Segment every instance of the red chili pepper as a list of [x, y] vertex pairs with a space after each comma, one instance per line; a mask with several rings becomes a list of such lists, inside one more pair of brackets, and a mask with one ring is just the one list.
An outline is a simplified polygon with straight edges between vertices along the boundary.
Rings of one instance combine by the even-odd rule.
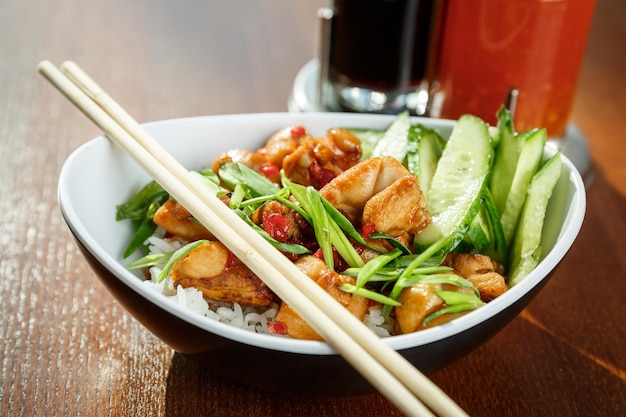
[[271, 236], [275, 239], [280, 242], [284, 242], [288, 240], [289, 236], [289, 232], [290, 224], [281, 213], [271, 213], [269, 214], [264, 214], [263, 219], [263, 229]]
[[375, 225], [370, 223], [362, 225], [361, 234], [364, 239], [367, 239], [375, 230]]
[[305, 128], [304, 127], [300, 125], [296, 125], [291, 128], [290, 132], [291, 136], [295, 139], [301, 138], [302, 137], [307, 133]]
[[317, 161], [313, 161], [309, 168], [309, 171], [314, 182], [316, 188], [321, 188], [329, 182], [335, 177], [335, 173], [331, 170], [321, 167]]
[[[339, 273], [344, 271], [350, 266], [339, 254], [333, 246], [333, 256], [334, 270]], [[312, 256], [316, 257], [324, 261], [324, 255], [322, 250], [320, 247]]]
[[287, 334], [287, 325], [283, 322], [272, 321], [268, 321], [267, 324], [267, 328], [268, 332], [272, 334], [285, 335]]
[[272, 163], [268, 162], [266, 162], [261, 165], [259, 169], [260, 173], [270, 180], [271, 181], [275, 182], [279, 180], [280, 178], [280, 170], [277, 166]]
[[228, 254], [226, 264], [226, 268], [228, 268], [234, 266], [238, 259], [237, 258], [232, 252], [228, 251]]

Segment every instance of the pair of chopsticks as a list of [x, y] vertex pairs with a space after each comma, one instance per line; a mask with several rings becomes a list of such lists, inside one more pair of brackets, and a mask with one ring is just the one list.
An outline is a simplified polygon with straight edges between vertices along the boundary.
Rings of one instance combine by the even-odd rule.
[[410, 416], [434, 416], [433, 412], [443, 416], [467, 416], [465, 412], [442, 391], [398, 353], [387, 345], [290, 261], [260, 236], [252, 231], [247, 224], [234, 213], [164, 149], [129, 115], [84, 72], [73, 62], [64, 62], [60, 69], [48, 61], [42, 61], [38, 67], [39, 72], [45, 77], [108, 136], [140, 165], [153, 178], [256, 274], [284, 301], [288, 304], [366, 379], [404, 413]]

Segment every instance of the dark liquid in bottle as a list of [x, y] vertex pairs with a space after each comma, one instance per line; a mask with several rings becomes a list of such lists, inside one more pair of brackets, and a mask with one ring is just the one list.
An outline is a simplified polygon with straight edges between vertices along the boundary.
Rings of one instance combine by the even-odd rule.
[[329, 74], [332, 81], [338, 81], [345, 84], [377, 90], [404, 90], [416, 86], [425, 78], [433, 0], [336, 0], [332, 25]]

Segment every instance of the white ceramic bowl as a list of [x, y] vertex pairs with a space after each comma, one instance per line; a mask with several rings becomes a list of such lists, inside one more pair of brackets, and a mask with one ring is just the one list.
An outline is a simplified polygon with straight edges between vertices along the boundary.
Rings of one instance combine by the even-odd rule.
[[[177, 351], [229, 378], [265, 389], [324, 394], [355, 394], [373, 390], [370, 385], [325, 343], [259, 334], [235, 328], [188, 311], [144, 285], [140, 273], [129, 272], [122, 262], [122, 253], [132, 233], [129, 222], [116, 222], [115, 216], [116, 205], [124, 202], [150, 179], [144, 171], [105, 137], [98, 137], [78, 148], [67, 160], [60, 174], [58, 193], [61, 212], [81, 250], [98, 276], [118, 301], [148, 329]], [[479, 309], [443, 325], [414, 333], [386, 338], [385, 342], [426, 373], [442, 368], [482, 344], [512, 320], [531, 300], [547, 281], [574, 241], [581, 227], [585, 211], [585, 189], [580, 176], [570, 161], [563, 157], [563, 171], [549, 206], [543, 238], [544, 254], [540, 265], [520, 283], [498, 298]], [[228, 149], [256, 149], [274, 132], [286, 126], [301, 124], [315, 135], [322, 135], [330, 126], [384, 128], [393, 120], [393, 116], [332, 113], [278, 113], [214, 116], [169, 120], [146, 124], [147, 130], [170, 152], [189, 169], [207, 168], [217, 154]], [[439, 131], [446, 137], [455, 122], [425, 118], [414, 120]], [[547, 144], [544, 157], [552, 156], [556, 150]]]

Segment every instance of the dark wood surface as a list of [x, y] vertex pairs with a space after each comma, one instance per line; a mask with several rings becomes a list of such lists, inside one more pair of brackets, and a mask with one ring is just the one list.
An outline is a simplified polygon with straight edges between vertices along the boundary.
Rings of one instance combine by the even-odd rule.
[[[38, 61], [74, 59], [140, 121], [213, 114], [284, 111], [296, 72], [316, 53], [318, 31], [315, 13], [324, 1], [249, 0], [245, 1], [85, 0], [1, 0], [0, 5], [0, 327], [0, 415], [239, 416], [394, 416], [400, 414], [379, 394], [349, 398], [287, 397], [260, 392], [221, 380], [171, 350], [132, 319], [104, 289], [77, 250], [58, 210], [56, 196], [57, 173], [73, 149], [100, 133], [35, 72]], [[599, 0], [580, 82], [573, 119], [586, 136], [592, 153], [595, 175], [588, 192], [588, 212], [580, 236], [550, 282], [519, 318], [478, 350], [430, 377], [473, 416], [626, 416], [626, 232], [626, 24], [626, 1]]]

